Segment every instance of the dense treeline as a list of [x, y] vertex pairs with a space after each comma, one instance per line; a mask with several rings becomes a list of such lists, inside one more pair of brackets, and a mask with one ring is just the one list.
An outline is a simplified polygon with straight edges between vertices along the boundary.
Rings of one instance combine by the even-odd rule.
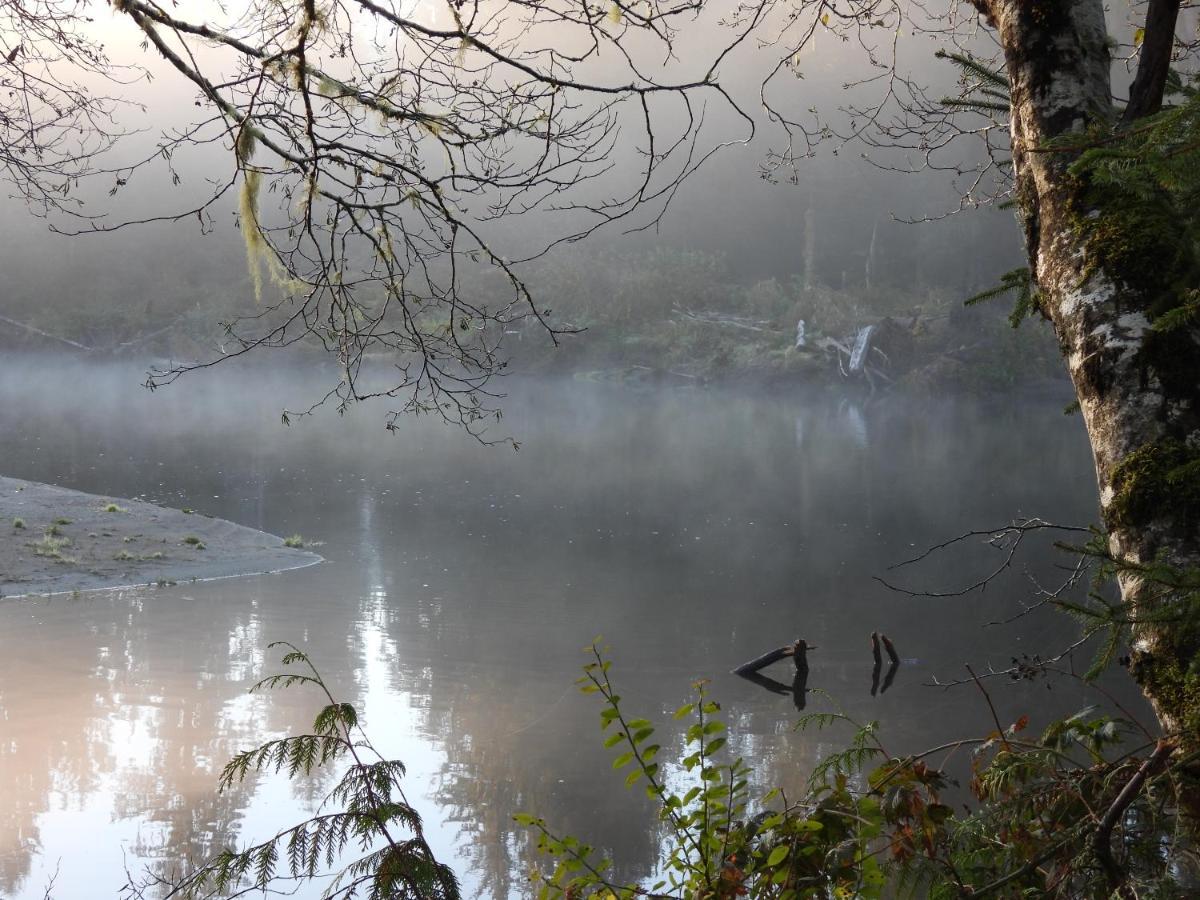
[[[956, 385], [985, 390], [1053, 378], [1060, 368], [1052, 338], [1043, 332], [1013, 335], [999, 309], [963, 308], [965, 295], [988, 285], [984, 270], [938, 271], [939, 279], [911, 280], [912, 271], [889, 263], [901, 250], [895, 234], [922, 234], [922, 226], [892, 226], [890, 237], [848, 259], [857, 270], [839, 269], [831, 284], [829, 259], [799, 259], [793, 271], [765, 277], [738, 269], [729, 255], [660, 244], [640, 248], [627, 241], [560, 249], [525, 266], [526, 283], [563, 334], [557, 347], [533, 317], [514, 319], [506, 328], [505, 344], [511, 371], [577, 373], [606, 378], [694, 378], [839, 379], [837, 353], [826, 337], [845, 347], [859, 328], [890, 318], [904, 345], [885, 348], [887, 377], [919, 386]], [[235, 349], [221, 325], [235, 317], [253, 315], [258, 307], [239, 246], [220, 233], [192, 243], [203, 253], [179, 253], [180, 235], [165, 234], [134, 250], [123, 267], [94, 244], [62, 238], [52, 244], [63, 252], [60, 266], [30, 266], [15, 272], [0, 308], [0, 346], [39, 349], [63, 346], [55, 337], [77, 342], [99, 353], [180, 358], [206, 357]], [[486, 271], [473, 286], [480, 294], [502, 296], [502, 289]], [[796, 347], [799, 321], [805, 322], [805, 346]], [[43, 335], [17, 326], [15, 321], [47, 333]]]

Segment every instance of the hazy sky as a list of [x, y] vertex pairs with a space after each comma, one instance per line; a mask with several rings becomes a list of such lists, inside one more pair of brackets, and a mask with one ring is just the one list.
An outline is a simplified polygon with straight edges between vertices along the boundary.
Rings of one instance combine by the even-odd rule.
[[[731, 147], [712, 160], [680, 193], [659, 230], [638, 236], [633, 246], [687, 247], [722, 254], [738, 280], [786, 276], [799, 270], [805, 213], [813, 208], [826, 280], [834, 284], [860, 267], [873, 232], [892, 264], [911, 263], [901, 257], [924, 253], [933, 268], [947, 266], [944, 278], [953, 287], [977, 287], [1018, 262], [1018, 233], [1009, 213], [986, 212], [928, 226], [899, 225], [892, 218], [936, 214], [954, 206], [958, 195], [946, 177], [882, 172], [862, 160], [860, 146], [827, 144], [798, 168], [798, 184], [772, 184], [760, 176], [769, 149], [780, 143], [780, 133], [766, 122], [757, 101], [758, 86], [777, 54], [773, 48], [748, 47], [724, 65], [721, 76], [733, 95], [759, 118], [760, 136], [751, 144]], [[114, 236], [67, 239], [47, 234], [44, 222], [31, 218], [20, 203], [8, 199], [0, 210], [1, 259], [10, 278], [8, 304], [40, 292], [59, 302], [103, 288], [109, 297], [126, 283], [132, 293], [217, 282], [235, 284], [245, 279], [241, 241], [234, 226], [231, 203], [217, 209], [215, 233], [201, 237], [197, 221], [123, 231]], [[152, 146], [162, 130], [182, 125], [205, 112], [194, 104], [195, 90], [141, 44], [133, 25], [105, 5], [97, 5], [95, 26], [114, 60], [145, 66], [155, 78], [132, 85], [124, 92], [146, 111], [130, 106], [121, 119], [138, 132], [116, 151], [125, 160]], [[104, 196], [109, 183], [102, 180], [92, 191], [95, 209], [111, 208], [117, 217], [159, 214], [186, 206], [215, 178], [229, 177], [233, 159], [218, 147], [177, 157], [182, 183], [175, 187], [162, 169], [141, 173], [113, 201]], [[771, 92], [797, 114], [812, 105], [835, 117], [838, 106], [865, 97], [842, 86], [867, 74], [862, 53], [828, 35], [821, 35], [801, 56], [800, 77], [786, 76]], [[901, 68], [949, 90], [954, 84], [953, 68], [933, 58], [937, 43], [912, 36], [901, 45]], [[709, 18], [685, 27], [678, 51], [682, 68], [709, 58], [729, 36]], [[735, 118], [713, 107], [708, 128], [712, 137], [740, 135]], [[421, 3], [417, 15], [436, 23], [439, 6]], [[519, 227], [537, 233], [538, 222], [523, 221]], [[620, 233], [612, 230], [602, 241], [620, 241]]]

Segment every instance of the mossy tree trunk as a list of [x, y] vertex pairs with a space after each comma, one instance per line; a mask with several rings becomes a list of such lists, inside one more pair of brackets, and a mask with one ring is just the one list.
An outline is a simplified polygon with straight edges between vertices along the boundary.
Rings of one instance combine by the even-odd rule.
[[[1198, 286], [1189, 274], [1196, 253], [1180, 228], [1172, 226], [1168, 203], [1126, 202], [1112, 190], [1098, 191], [1069, 171], [1090, 126], [1110, 126], [1121, 117], [1111, 98], [1109, 47], [1102, 0], [975, 0], [1002, 44], [1012, 97], [1011, 136], [1018, 201], [1032, 273], [1042, 311], [1050, 318], [1062, 345], [1090, 438], [1111, 553], [1136, 566], [1158, 561], [1183, 569], [1200, 570], [1200, 337], [1194, 324], [1166, 332], [1153, 327], [1160, 310]], [[1200, 749], [1200, 618], [1183, 593], [1165, 594], [1132, 573], [1121, 576], [1122, 593], [1135, 620], [1132, 668], [1167, 731], [1181, 736], [1185, 751]], [[1200, 797], [1192, 792], [1193, 812], [1200, 817]], [[1159, 106], [1151, 99], [1144, 111], [1152, 114]], [[1174, 605], [1179, 615], [1161, 616]]]

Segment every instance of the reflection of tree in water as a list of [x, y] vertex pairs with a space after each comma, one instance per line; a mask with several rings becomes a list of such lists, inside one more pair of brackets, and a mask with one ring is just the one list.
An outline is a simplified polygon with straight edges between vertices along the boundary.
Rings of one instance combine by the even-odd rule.
[[[112, 818], [144, 820], [130, 849], [131, 862], [157, 860], [156, 868], [175, 872], [183, 859], [203, 860], [232, 839], [256, 783], [252, 778], [245, 787], [217, 793], [217, 775], [229, 756], [268, 735], [307, 728], [315, 711], [315, 699], [307, 695], [247, 696], [246, 690], [268, 661], [267, 638], [244, 581], [236, 591], [229, 582], [193, 588], [195, 597], [182, 589], [102, 595], [79, 601], [55, 600], [36, 615], [18, 618], [9, 610], [0, 685], [21, 685], [0, 693], [0, 714], [14, 736], [0, 743], [0, 789], [5, 801], [0, 811], [0, 893], [16, 892], [28, 876], [33, 855], [39, 851], [38, 816], [64, 801], [68, 809], [94, 795], [111, 794]], [[310, 805], [323, 786], [303, 783], [296, 807]], [[346, 636], [327, 635], [329, 644], [344, 649]], [[55, 654], [44, 653], [46, 639], [54, 640]], [[96, 848], [102, 855], [121, 851], [115, 846]], [[301, 617], [293, 617], [298, 628], [307, 625]]]
[[[533, 811], [549, 820], [556, 829], [592, 840], [611, 835], [605, 850], [612, 853], [623, 878], [644, 874], [657, 851], [651, 808], [639, 789], [626, 792], [617, 773], [613, 773], [597, 736], [590, 746], [581, 746], [576, 734], [598, 735], [593, 706], [576, 698], [572, 687], [567, 698], [556, 704], [553, 690], [525, 691], [518, 701], [502, 684], [485, 685], [459, 684], [433, 694], [431, 721], [458, 738], [448, 744], [436, 796], [446, 819], [459, 825], [469, 846], [466, 853], [480, 882], [480, 896], [508, 897], [538, 861], [529, 832], [512, 821], [515, 812]], [[531, 713], [531, 707], [548, 712], [541, 721]], [[532, 695], [543, 695], [531, 705]]]
[[[72, 796], [94, 790], [98, 774], [111, 766], [111, 753], [97, 720], [103, 715], [104, 700], [88, 687], [92, 672], [101, 663], [90, 642], [71, 642], [57, 645], [53, 655], [35, 641], [24, 639], [23, 629], [37, 623], [30, 600], [27, 614], [19, 618], [10, 606], [2, 656], [3, 673], [0, 685], [0, 798], [0, 894], [11, 892], [28, 876], [31, 858], [41, 843], [36, 819], [48, 808], [52, 791]], [[50, 687], [59, 683], [71, 686], [60, 694]]]
[[408, 606], [382, 600], [370, 612], [371, 619], [385, 629], [394, 645], [393, 688], [424, 699], [424, 728], [444, 754], [433, 796], [443, 821], [458, 825], [460, 846], [481, 897], [503, 897], [522, 892], [523, 879], [538, 859], [526, 831], [512, 821], [514, 812], [535, 811], [566, 831], [590, 836], [613, 835], [610, 849], [629, 877], [644, 871], [657, 849], [650, 805], [640, 791], [624, 791], [599, 740], [596, 707], [578, 694], [573, 684], [578, 660], [570, 653], [566, 665], [555, 665], [563, 648], [539, 651], [535, 638], [505, 631], [501, 642], [490, 622], [489, 598], [483, 596], [446, 603], [431, 599]]

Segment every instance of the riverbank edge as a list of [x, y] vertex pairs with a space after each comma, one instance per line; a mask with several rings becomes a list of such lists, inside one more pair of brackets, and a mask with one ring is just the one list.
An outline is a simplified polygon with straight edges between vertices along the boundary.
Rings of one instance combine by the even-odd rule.
[[0, 476], [0, 599], [5, 600], [210, 580], [276, 573], [320, 564], [325, 559], [312, 551], [286, 546], [283, 538], [226, 520], [142, 501], [92, 494], [54, 485]]

